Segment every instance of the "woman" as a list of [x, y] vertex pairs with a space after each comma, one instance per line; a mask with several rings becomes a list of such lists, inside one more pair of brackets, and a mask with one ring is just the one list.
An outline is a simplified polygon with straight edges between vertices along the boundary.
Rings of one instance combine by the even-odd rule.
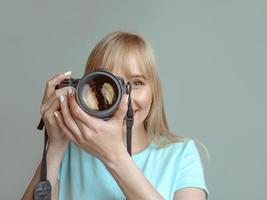
[[[134, 124], [132, 130], [132, 158], [128, 153], [125, 146], [126, 140], [126, 127], [124, 117], [127, 111], [127, 94], [123, 95], [118, 109], [109, 121], [105, 121], [88, 115], [79, 107], [76, 101], [73, 88], [62, 88], [55, 91], [55, 86], [65, 79], [70, 77], [70, 73], [58, 74], [47, 82], [46, 89], [41, 108], [41, 114], [47, 130], [49, 139], [47, 155], [47, 161], [48, 179], [52, 186], [52, 199], [68, 199], [81, 200], [90, 199], [97, 200], [126, 199], [166, 199], [205, 200], [208, 193], [205, 183], [201, 162], [194, 141], [174, 134], [169, 130], [163, 105], [163, 97], [160, 80], [156, 67], [153, 51], [149, 44], [140, 36], [134, 33], [120, 32], [114, 32], [103, 38], [95, 47], [89, 56], [85, 69], [85, 75], [97, 69], [103, 69], [130, 82], [132, 86], [131, 98], [134, 115]], [[24, 195], [23, 199], [31, 199], [33, 189], [40, 177], [40, 166], [34, 176]]]

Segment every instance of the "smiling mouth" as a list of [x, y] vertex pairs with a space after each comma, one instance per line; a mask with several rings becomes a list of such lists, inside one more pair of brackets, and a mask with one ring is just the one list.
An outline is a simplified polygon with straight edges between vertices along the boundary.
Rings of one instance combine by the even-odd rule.
[[133, 117], [134, 117], [136, 113], [138, 110], [134, 111], [133, 112]]
[[[133, 115], [134, 117], [137, 111], [138, 113], [138, 110], [134, 110], [136, 111], [133, 111]], [[125, 116], [124, 121], [126, 121], [126, 117]]]

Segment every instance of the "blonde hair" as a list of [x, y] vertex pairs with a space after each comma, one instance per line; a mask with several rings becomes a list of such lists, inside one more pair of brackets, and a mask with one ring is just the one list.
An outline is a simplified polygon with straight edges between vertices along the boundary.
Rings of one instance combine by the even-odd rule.
[[163, 97], [163, 92], [159, 75], [157, 69], [153, 49], [145, 39], [135, 33], [117, 31], [109, 34], [100, 41], [98, 43], [91, 52], [87, 61], [84, 73], [88, 73], [100, 68], [103, 69], [111, 70], [115, 67], [122, 67], [125, 73], [129, 74], [134, 66], [131, 65], [131, 59], [135, 57], [141, 70], [151, 83], [152, 95], [152, 102], [149, 113], [144, 122], [144, 126], [148, 134], [148, 138], [160, 147], [168, 146], [170, 144], [185, 141], [185, 137], [176, 135], [170, 132], [168, 125], [164, 108]]

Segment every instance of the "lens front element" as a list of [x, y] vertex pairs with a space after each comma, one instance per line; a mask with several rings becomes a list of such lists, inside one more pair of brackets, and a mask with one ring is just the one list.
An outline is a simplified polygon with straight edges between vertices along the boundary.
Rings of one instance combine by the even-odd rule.
[[118, 95], [118, 90], [117, 86], [113, 80], [107, 76], [96, 76], [90, 80], [87, 81], [89, 82], [83, 84], [82, 94], [82, 98], [87, 107], [92, 110], [96, 111], [100, 111], [108, 109], [114, 104]]

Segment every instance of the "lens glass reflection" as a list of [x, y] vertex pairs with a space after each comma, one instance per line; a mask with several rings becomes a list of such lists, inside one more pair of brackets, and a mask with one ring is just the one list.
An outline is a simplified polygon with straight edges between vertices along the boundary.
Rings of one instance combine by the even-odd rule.
[[88, 81], [89, 82], [83, 85], [82, 94], [82, 98], [84, 102], [88, 107], [89, 108], [96, 111], [101, 111], [110, 108], [115, 102], [117, 98], [118, 93], [118, 89], [114, 81], [110, 78], [106, 76], [98, 76], [94, 78]]

